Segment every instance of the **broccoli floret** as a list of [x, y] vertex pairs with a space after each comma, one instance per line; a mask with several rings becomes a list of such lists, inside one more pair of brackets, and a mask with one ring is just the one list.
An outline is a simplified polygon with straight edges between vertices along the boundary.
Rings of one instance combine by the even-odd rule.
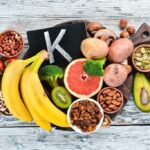
[[45, 81], [53, 88], [57, 86], [58, 84], [58, 80], [57, 82], [58, 78], [63, 78], [63, 70], [59, 67], [55, 65], [47, 65], [45, 66], [44, 67], [40, 69], [39, 74], [40, 79], [41, 81]]
[[102, 58], [104, 59], [94, 60], [92, 60], [90, 59], [85, 62], [83, 66], [84, 71], [88, 74], [94, 76], [103, 76], [104, 74], [104, 72], [103, 67], [106, 61], [106, 58]]

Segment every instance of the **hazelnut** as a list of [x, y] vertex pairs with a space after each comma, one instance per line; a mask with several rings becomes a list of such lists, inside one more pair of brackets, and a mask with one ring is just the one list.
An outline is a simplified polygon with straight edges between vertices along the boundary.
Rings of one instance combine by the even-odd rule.
[[126, 19], [121, 19], [119, 25], [121, 29], [125, 29], [128, 23], [128, 20]]
[[90, 33], [91, 34], [95, 34], [95, 32], [99, 30], [104, 28], [101, 23], [97, 22], [91, 22], [87, 25], [87, 29]]
[[120, 38], [129, 38], [129, 33], [126, 31], [122, 31], [120, 34]]
[[127, 32], [131, 35], [135, 33], [135, 27], [133, 26], [128, 26], [126, 29]]

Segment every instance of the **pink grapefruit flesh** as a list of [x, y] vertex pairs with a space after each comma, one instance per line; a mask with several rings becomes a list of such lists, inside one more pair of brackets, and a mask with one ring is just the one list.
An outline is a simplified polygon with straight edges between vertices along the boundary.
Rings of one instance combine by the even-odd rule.
[[96, 77], [92, 76], [89, 75], [85, 73], [83, 69], [83, 65], [86, 61], [88, 59], [84, 58], [80, 58], [82, 59], [77, 59], [73, 61], [67, 66], [64, 77], [64, 82], [66, 87], [70, 93], [74, 96], [78, 98], [87, 97], [91, 97], [98, 93], [100, 90], [102, 86], [103, 81], [103, 77], [97, 76]]

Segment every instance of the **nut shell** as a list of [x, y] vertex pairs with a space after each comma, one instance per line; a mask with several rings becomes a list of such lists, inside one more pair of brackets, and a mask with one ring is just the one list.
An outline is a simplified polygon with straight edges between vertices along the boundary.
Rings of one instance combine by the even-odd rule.
[[128, 23], [128, 20], [126, 19], [121, 19], [119, 23], [119, 25], [121, 29], [125, 29]]
[[133, 26], [128, 26], [126, 29], [127, 32], [131, 35], [135, 33], [135, 27]]

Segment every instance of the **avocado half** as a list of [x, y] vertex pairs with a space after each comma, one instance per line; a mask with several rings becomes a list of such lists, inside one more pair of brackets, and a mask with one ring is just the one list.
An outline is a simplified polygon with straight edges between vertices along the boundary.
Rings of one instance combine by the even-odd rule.
[[136, 105], [141, 111], [146, 112], [150, 112], [150, 83], [146, 77], [143, 73], [138, 73], [140, 72], [136, 73], [134, 80], [133, 91], [134, 101]]

